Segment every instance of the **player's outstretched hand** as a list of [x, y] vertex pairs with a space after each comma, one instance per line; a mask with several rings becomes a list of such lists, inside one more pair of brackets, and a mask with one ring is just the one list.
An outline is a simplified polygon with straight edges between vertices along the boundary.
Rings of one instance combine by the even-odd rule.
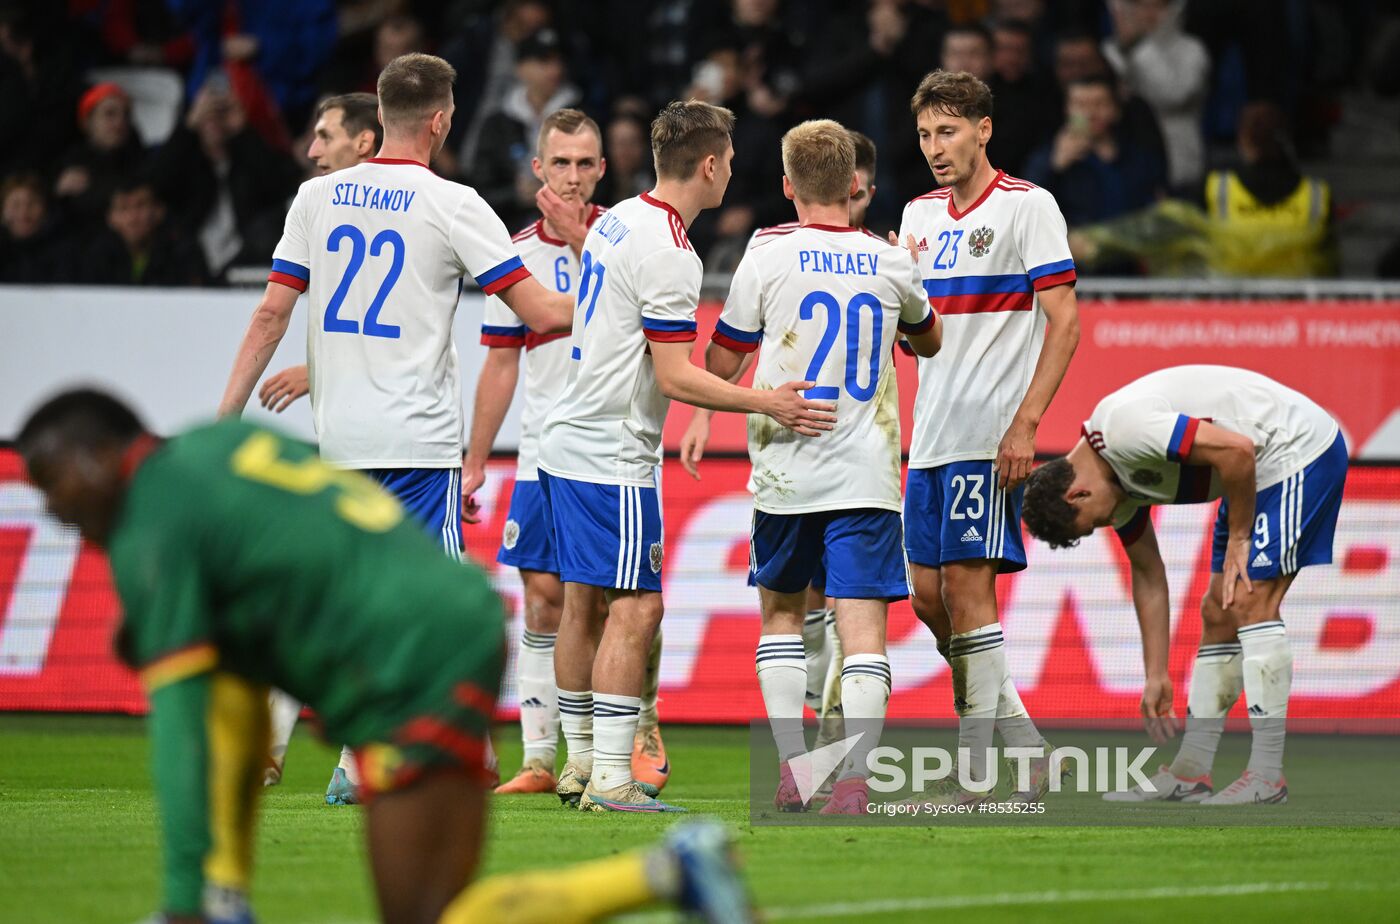
[[996, 468], [1000, 488], [1013, 489], [1025, 481], [1030, 474], [1035, 452], [1035, 427], [1014, 419], [999, 444], [996, 460]]
[[680, 462], [685, 471], [698, 481], [700, 477], [697, 466], [703, 457], [710, 433], [710, 414], [697, 408], [694, 412], [680, 443]]
[[276, 413], [282, 413], [292, 402], [309, 393], [309, 379], [307, 365], [291, 366], [271, 376], [264, 381], [259, 390], [259, 400], [263, 407]]
[[1222, 604], [1225, 609], [1230, 609], [1235, 599], [1237, 582], [1243, 583], [1246, 592], [1253, 594], [1253, 585], [1248, 573], [1248, 564], [1252, 537], [1248, 536], [1238, 539], [1232, 538], [1228, 541], [1223, 564]]
[[833, 430], [836, 419], [834, 403], [809, 400], [800, 393], [815, 386], [816, 382], [800, 381], [787, 383], [765, 393], [768, 406], [764, 413], [784, 427], [804, 436], [818, 436], [823, 431]]
[[[919, 254], [918, 245], [912, 233], [907, 235], [904, 245], [910, 254], [912, 259], [917, 267], [919, 260]], [[901, 246], [896, 232], [892, 231], [888, 233], [888, 239], [889, 243], [895, 246]]]
[[1156, 743], [1163, 743], [1176, 735], [1178, 728], [1177, 718], [1173, 708], [1173, 686], [1168, 676], [1160, 678], [1149, 678], [1144, 688], [1141, 701], [1141, 709], [1148, 734]]

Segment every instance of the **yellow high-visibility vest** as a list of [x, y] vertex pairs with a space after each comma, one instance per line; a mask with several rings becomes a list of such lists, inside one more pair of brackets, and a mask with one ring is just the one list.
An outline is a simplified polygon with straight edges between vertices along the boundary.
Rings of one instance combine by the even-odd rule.
[[1211, 261], [1217, 270], [1231, 275], [1272, 276], [1327, 275], [1332, 271], [1332, 252], [1327, 243], [1328, 221], [1331, 205], [1329, 184], [1319, 179], [1305, 175], [1287, 198], [1272, 204], [1260, 202], [1233, 171], [1213, 171], [1206, 178], [1206, 197], [1214, 245]]

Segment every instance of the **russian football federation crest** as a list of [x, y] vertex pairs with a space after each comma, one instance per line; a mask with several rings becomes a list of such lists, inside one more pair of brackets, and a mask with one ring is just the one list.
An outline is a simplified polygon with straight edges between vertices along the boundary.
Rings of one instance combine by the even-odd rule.
[[659, 574], [662, 568], [663, 560], [663, 546], [661, 542], [657, 541], [650, 546], [649, 557], [650, 567], [654, 574]]
[[1141, 469], [1133, 471], [1130, 477], [1133, 482], [1137, 484], [1149, 487], [1159, 485], [1163, 480], [1162, 474], [1158, 471], [1151, 469]]
[[502, 540], [504, 548], [508, 550], [513, 549], [516, 545], [520, 536], [520, 526], [518, 522], [512, 519], [508, 519], [504, 527]]
[[979, 258], [985, 256], [989, 251], [994, 239], [994, 232], [991, 228], [984, 226], [971, 232], [969, 239], [969, 249], [972, 256]]

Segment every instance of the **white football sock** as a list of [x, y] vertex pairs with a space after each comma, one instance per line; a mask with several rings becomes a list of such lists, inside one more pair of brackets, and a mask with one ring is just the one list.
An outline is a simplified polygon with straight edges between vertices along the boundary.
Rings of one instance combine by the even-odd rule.
[[270, 724], [271, 728], [270, 741], [270, 755], [279, 769], [284, 765], [287, 748], [296, 723], [302, 709], [302, 703], [280, 690], [272, 689], [269, 694]]
[[569, 691], [559, 688], [556, 692], [562, 730], [565, 737], [568, 761], [574, 764], [582, 775], [587, 776], [591, 774], [594, 760], [594, 698], [591, 691]]
[[774, 634], [760, 636], [755, 658], [756, 673], [781, 761], [806, 753], [804, 733], [802, 725], [804, 689], [807, 683], [807, 662], [804, 654], [803, 637], [795, 634]]
[[1179, 750], [1169, 769], [1179, 777], [1190, 779], [1210, 775], [1226, 716], [1240, 695], [1243, 683], [1241, 645], [1237, 642], [1203, 644], [1199, 649], [1193, 669], [1188, 696], [1188, 712], [1185, 733]]
[[808, 610], [805, 616], [801, 638], [803, 644], [806, 668], [806, 680], [805, 703], [816, 715], [820, 716], [825, 682], [830, 659], [830, 650], [827, 644], [827, 630], [826, 626], [827, 610], [823, 609]]
[[820, 715], [824, 717], [829, 714], [839, 714], [841, 709], [841, 670], [844, 659], [842, 646], [837, 632], [835, 611], [828, 609], [826, 619], [826, 647], [828, 654], [828, 661], [823, 684], [823, 696]]
[[1293, 660], [1283, 621], [1271, 621], [1239, 628], [1238, 633], [1243, 651], [1243, 680], [1252, 730], [1252, 747], [1247, 769], [1275, 783], [1281, 778], [1285, 735], [1285, 720], [1291, 687]]
[[594, 710], [594, 756], [591, 784], [595, 790], [606, 791], [632, 782], [631, 758], [640, 709], [640, 697], [595, 692], [593, 696]]
[[867, 761], [869, 753], [879, 744], [892, 684], [892, 678], [889, 660], [885, 655], [869, 654], [855, 654], [844, 658], [842, 670], [842, 706], [846, 735], [862, 732], [862, 737], [851, 750], [839, 778], [868, 777]]
[[987, 751], [992, 745], [992, 737], [1003, 685], [1008, 673], [1006, 664], [1002, 630], [998, 622], [964, 633], [956, 633], [951, 636], [949, 650], [954, 692], [954, 705], [959, 717], [959, 757], [965, 749], [968, 756], [967, 780], [986, 781], [988, 772]]
[[518, 692], [520, 703], [520, 723], [525, 761], [536, 760], [542, 762], [552, 769], [555, 761], [559, 728], [559, 715], [557, 689], [555, 685], [553, 662], [556, 635], [551, 633], [537, 633], [526, 629], [522, 635], [518, 656]]
[[1026, 710], [1008, 670], [1004, 677], [998, 699], [995, 727], [1001, 733], [1005, 746], [1032, 748], [1042, 746], [1044, 740]]
[[343, 746], [337, 766], [344, 771], [349, 782], [353, 785], [358, 787], [360, 784], [360, 780], [353, 750], [348, 746]]
[[645, 732], [657, 726], [659, 722], [657, 707], [659, 696], [659, 676], [663, 642], [662, 631], [659, 626], [655, 633], [644, 676], [638, 727], [640, 731]]

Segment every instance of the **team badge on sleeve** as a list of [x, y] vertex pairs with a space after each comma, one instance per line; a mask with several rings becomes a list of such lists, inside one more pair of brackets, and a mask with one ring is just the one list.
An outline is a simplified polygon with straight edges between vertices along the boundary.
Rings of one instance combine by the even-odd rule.
[[519, 539], [521, 531], [519, 523], [513, 519], [508, 519], [504, 527], [502, 541], [504, 548], [508, 550], [514, 549]]
[[657, 541], [650, 546], [649, 554], [650, 568], [655, 575], [661, 572], [663, 561], [663, 546], [661, 542]]
[[971, 255], [978, 258], [985, 256], [989, 251], [994, 238], [994, 232], [991, 228], [984, 226], [971, 232], [969, 239], [969, 247]]

